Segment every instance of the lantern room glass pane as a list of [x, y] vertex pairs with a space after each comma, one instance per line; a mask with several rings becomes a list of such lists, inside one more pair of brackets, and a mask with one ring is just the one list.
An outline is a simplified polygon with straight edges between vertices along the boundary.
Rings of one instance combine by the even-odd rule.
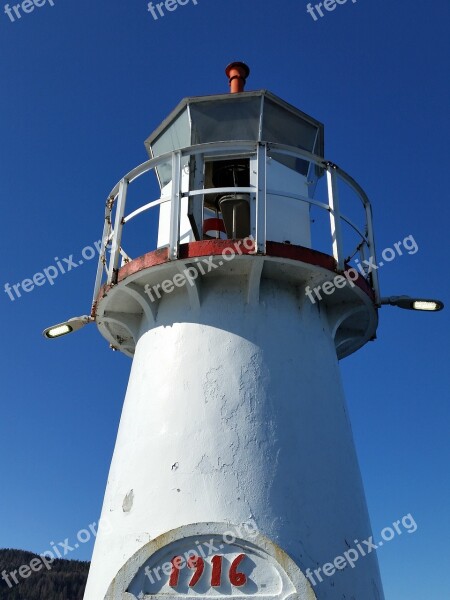
[[[190, 127], [187, 108], [155, 139], [156, 140], [151, 144], [151, 148], [154, 158], [173, 151], [190, 146]], [[171, 162], [161, 165], [156, 169], [162, 186], [166, 185], [171, 179]], [[188, 157], [184, 157], [187, 165]]]
[[[262, 138], [263, 141], [277, 143], [295, 147], [315, 153], [317, 140], [318, 128], [301, 117], [290, 112], [266, 98], [264, 106]], [[307, 176], [310, 166], [308, 161], [297, 158], [282, 155], [274, 153], [272, 153], [273, 158], [288, 167], [297, 172]]]
[[257, 141], [259, 132], [261, 97], [244, 98], [232, 98], [228, 100], [199, 102], [190, 104], [190, 112], [192, 124], [192, 144], [198, 144], [219, 141], [246, 140]]
[[263, 126], [262, 141], [278, 143], [297, 147], [313, 153], [317, 136], [318, 128], [300, 117], [290, 112], [266, 98], [264, 105]]

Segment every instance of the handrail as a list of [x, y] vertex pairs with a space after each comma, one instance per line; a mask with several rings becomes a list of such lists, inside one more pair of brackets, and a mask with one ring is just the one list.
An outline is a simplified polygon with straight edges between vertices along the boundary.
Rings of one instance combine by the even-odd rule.
[[150, 202], [142, 206], [131, 213], [127, 216], [123, 218], [123, 224], [130, 221], [136, 216], [154, 207], [164, 203], [172, 199], [169, 197], [161, 197], [160, 199]]
[[[266, 216], [265, 209], [267, 196], [276, 196], [292, 198], [327, 211], [330, 219], [332, 248], [338, 271], [348, 268], [343, 253], [343, 244], [342, 221], [354, 230], [361, 240], [357, 247], [363, 259], [369, 256], [375, 260], [375, 248], [371, 204], [365, 192], [353, 178], [339, 167], [319, 156], [302, 149], [275, 143], [260, 143], [245, 141], [225, 141], [194, 145], [174, 151], [146, 161], [129, 171], [113, 188], [108, 197], [105, 212], [105, 220], [101, 249], [95, 282], [94, 297], [95, 303], [105, 271], [107, 276], [107, 283], [114, 284], [118, 274], [120, 254], [125, 261], [129, 259], [121, 244], [123, 226], [140, 214], [168, 202], [170, 203], [170, 230], [169, 251], [170, 259], [175, 260], [178, 255], [181, 200], [209, 194], [238, 193], [252, 194], [256, 201], [252, 219], [254, 223], [257, 252], [264, 254], [266, 241]], [[199, 156], [206, 160], [242, 156], [255, 160], [255, 176], [250, 187], [202, 188], [182, 191], [182, 171], [186, 163], [185, 158]], [[327, 202], [299, 194], [268, 188], [266, 184], [266, 158], [276, 154], [283, 155], [306, 161], [323, 170], [327, 179]], [[125, 216], [127, 189], [132, 182], [143, 175], [164, 164], [172, 166], [172, 190], [170, 194], [145, 204]], [[343, 181], [356, 195], [365, 211], [365, 223], [363, 229], [342, 213], [339, 204], [338, 181]], [[380, 296], [377, 271], [373, 270], [367, 277], [374, 291], [376, 304], [379, 304]], [[109, 261], [105, 260], [108, 245], [112, 245]], [[115, 209], [115, 221], [113, 229], [111, 219], [113, 208]]]

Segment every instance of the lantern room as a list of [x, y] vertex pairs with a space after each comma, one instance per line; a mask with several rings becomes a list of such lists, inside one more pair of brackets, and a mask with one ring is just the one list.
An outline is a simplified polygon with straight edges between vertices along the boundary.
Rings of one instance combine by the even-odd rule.
[[[221, 142], [220, 151], [191, 155], [184, 153], [182, 160], [181, 191], [183, 196], [180, 208], [180, 243], [215, 238], [229, 239], [244, 238], [251, 235], [251, 196], [258, 185], [255, 153], [236, 152], [233, 146], [237, 142], [270, 143], [299, 149], [320, 157], [324, 154], [324, 129], [322, 124], [266, 90], [200, 97], [185, 98], [147, 139], [145, 145], [151, 159], [179, 150], [202, 144], [213, 145]], [[322, 170], [315, 163], [299, 157], [278, 153], [274, 150], [268, 157], [265, 176], [267, 189], [266, 224], [268, 239], [311, 248], [310, 205], [292, 197], [293, 190], [300, 196], [311, 198]], [[170, 221], [170, 204], [162, 203], [160, 210], [157, 247], [165, 246], [169, 243]], [[162, 199], [172, 194], [172, 164], [169, 160], [156, 168]], [[189, 194], [194, 190], [202, 190], [201, 194]], [[276, 195], [270, 191], [277, 190]]]

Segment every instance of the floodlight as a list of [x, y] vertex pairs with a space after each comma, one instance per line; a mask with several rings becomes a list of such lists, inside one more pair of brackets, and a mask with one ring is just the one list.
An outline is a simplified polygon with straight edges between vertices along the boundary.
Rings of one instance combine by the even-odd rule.
[[65, 322], [54, 325], [45, 329], [43, 332], [44, 337], [50, 339], [54, 339], [68, 334], [78, 330], [93, 320], [93, 318], [84, 314], [83, 316], [72, 318]]
[[393, 297], [381, 298], [381, 305], [390, 305], [405, 309], [411, 310], [435, 312], [442, 310], [444, 308], [444, 304], [440, 300], [417, 298], [412, 298], [408, 296], [391, 296]]

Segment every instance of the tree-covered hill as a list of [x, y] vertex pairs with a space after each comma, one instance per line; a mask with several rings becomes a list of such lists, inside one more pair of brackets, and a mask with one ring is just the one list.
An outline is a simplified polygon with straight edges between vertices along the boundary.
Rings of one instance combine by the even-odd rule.
[[89, 568], [89, 562], [57, 559], [52, 562], [42, 560], [40, 556], [27, 551], [8, 549], [0, 549], [0, 600], [82, 600]]

